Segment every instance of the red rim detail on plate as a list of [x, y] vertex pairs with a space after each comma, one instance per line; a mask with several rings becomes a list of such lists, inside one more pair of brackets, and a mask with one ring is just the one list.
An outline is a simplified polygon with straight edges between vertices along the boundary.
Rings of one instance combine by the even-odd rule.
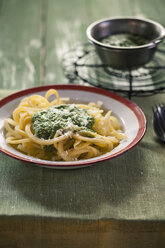
[[133, 102], [122, 97], [112, 92], [96, 87], [87, 86], [75, 85], [70, 85], [72, 84], [66, 85], [60, 84], [58, 85], [52, 85], [40, 86], [27, 89], [14, 93], [0, 100], [0, 108], [2, 107], [11, 101], [24, 96], [28, 94], [33, 94], [37, 92], [47, 91], [51, 88], [58, 90], [74, 90], [85, 91], [90, 92], [109, 97], [118, 101], [126, 106], [133, 112], [137, 119], [138, 120], [139, 128], [138, 132], [136, 136], [133, 141], [121, 150], [111, 155], [106, 155], [102, 158], [98, 157], [92, 159], [92, 161], [80, 160], [79, 159], [78, 164], [72, 164], [68, 162], [61, 162], [60, 160], [60, 164], [55, 164], [58, 162], [54, 162], [54, 164], [50, 164], [49, 161], [43, 162], [45, 161], [39, 160], [41, 161], [33, 161], [33, 160], [29, 158], [25, 158], [12, 153], [1, 147], [0, 146], [0, 151], [7, 155], [11, 157], [25, 162], [37, 164], [35, 165], [41, 165], [48, 168], [61, 168], [65, 167], [66, 168], [68, 167], [77, 168], [100, 162], [107, 161], [105, 160], [111, 159], [129, 150], [134, 147], [137, 143], [139, 143], [144, 136], [144, 135], [146, 131], [146, 119], [144, 114], [140, 108], [134, 103]]

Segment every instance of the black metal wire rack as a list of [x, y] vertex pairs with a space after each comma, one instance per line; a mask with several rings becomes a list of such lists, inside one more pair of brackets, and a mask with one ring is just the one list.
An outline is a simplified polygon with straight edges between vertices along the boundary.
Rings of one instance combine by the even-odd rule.
[[82, 84], [95, 86], [103, 88], [113, 92], [116, 92], [130, 99], [135, 96], [143, 97], [165, 92], [165, 43], [161, 44], [154, 57], [148, 64], [135, 70], [127, 70], [123, 71], [114, 69], [104, 65], [101, 61], [97, 55], [93, 46], [89, 44], [81, 44], [72, 49], [64, 54], [62, 61], [62, 67], [65, 75], [69, 82], [73, 84]]

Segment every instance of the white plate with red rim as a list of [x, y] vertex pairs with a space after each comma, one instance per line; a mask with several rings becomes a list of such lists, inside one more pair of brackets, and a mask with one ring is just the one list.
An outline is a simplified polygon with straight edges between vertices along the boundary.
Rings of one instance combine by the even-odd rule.
[[[74, 85], [48, 85], [46, 86], [41, 86], [27, 89], [17, 92], [6, 97], [0, 100], [0, 151], [9, 156], [16, 159], [26, 162], [32, 163], [36, 165], [49, 168], [62, 169], [68, 169], [79, 168], [114, 158], [120, 155], [129, 150], [139, 143], [143, 137], [146, 131], [146, 119], [144, 114], [140, 108], [134, 103], [114, 93], [105, 90], [100, 88], [86, 86]], [[100, 156], [89, 159], [84, 160], [72, 161], [68, 162], [64, 161], [50, 161], [38, 159], [31, 156], [26, 155], [16, 150], [11, 146], [6, 144], [4, 134], [4, 120], [12, 115], [13, 111], [18, 105], [22, 98], [30, 95], [35, 94], [45, 95], [46, 91], [51, 88], [58, 90], [60, 97], [69, 97], [72, 102], [86, 103], [93, 102], [101, 101], [103, 103], [103, 107], [107, 110], [111, 110], [116, 115], [120, 122], [127, 137], [124, 141], [119, 144], [116, 148], [109, 152]]]

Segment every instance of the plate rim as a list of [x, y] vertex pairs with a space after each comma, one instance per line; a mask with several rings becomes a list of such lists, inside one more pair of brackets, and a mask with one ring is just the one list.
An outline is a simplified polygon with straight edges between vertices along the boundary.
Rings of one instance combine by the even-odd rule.
[[102, 157], [95, 157], [92, 161], [88, 160], [79, 160], [79, 162], [77, 165], [76, 163], [72, 164], [72, 162], [61, 161], [60, 160], [60, 164], [57, 164], [59, 161], [55, 161], [54, 164], [50, 164], [49, 161], [44, 162], [46, 160], [35, 161], [32, 159], [25, 158], [21, 156], [19, 156], [5, 149], [0, 146], [0, 152], [1, 152], [8, 156], [21, 161], [34, 164], [40, 166], [48, 168], [53, 168], [58, 169], [63, 168], [67, 169], [68, 168], [79, 168], [94, 164], [108, 160], [116, 157], [130, 150], [131, 149], [141, 141], [144, 136], [146, 132], [146, 127], [147, 123], [146, 118], [141, 108], [136, 104], [132, 101], [125, 98], [113, 92], [97, 87], [80, 85], [68, 84], [54, 84], [52, 85], [45, 85], [33, 87], [21, 90], [11, 94], [1, 99], [0, 100], [0, 108], [7, 104], [8, 103], [20, 97], [24, 96], [28, 94], [33, 94], [39, 92], [46, 91], [51, 88], [58, 90], [75, 90], [86, 91], [91, 93], [95, 93], [101, 95], [106, 96], [118, 101], [123, 104], [127, 107], [133, 112], [137, 119], [139, 127], [138, 131], [135, 138], [132, 141], [132, 142], [125, 147], [119, 151], [113, 154]]

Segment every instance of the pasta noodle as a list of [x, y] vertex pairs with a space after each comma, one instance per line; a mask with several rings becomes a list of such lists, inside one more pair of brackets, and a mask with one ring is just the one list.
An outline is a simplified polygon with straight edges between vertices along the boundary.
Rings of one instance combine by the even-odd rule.
[[[51, 89], [46, 92], [44, 97], [40, 95], [32, 95], [23, 99], [13, 113], [11, 118], [6, 119], [4, 124], [6, 143], [11, 145], [16, 149], [25, 154], [45, 160], [60, 161], [72, 161], [82, 159], [86, 159], [98, 156], [108, 152], [115, 148], [126, 136], [121, 130], [120, 124], [117, 118], [109, 111], [106, 114], [101, 108], [102, 102], [85, 104], [71, 104], [67, 103], [69, 99], [65, 98], [61, 98], [56, 90]], [[40, 123], [38, 119], [38, 113], [48, 113], [48, 111], [53, 109], [56, 113], [61, 107], [63, 113], [66, 112], [72, 118], [69, 111], [84, 111], [83, 114], [86, 114], [86, 117], [89, 122], [85, 121], [84, 118], [79, 120], [81, 125], [74, 124], [72, 123], [68, 125], [70, 119], [67, 120], [67, 125], [59, 128], [52, 134], [52, 129], [50, 128], [51, 132], [51, 136], [44, 138], [42, 136], [45, 130], [43, 129], [42, 135], [37, 133], [38, 129], [36, 123]], [[63, 108], [68, 106], [71, 106], [68, 112]], [[50, 97], [52, 97], [53, 101], [49, 101]], [[91, 125], [91, 128], [87, 127]]]

